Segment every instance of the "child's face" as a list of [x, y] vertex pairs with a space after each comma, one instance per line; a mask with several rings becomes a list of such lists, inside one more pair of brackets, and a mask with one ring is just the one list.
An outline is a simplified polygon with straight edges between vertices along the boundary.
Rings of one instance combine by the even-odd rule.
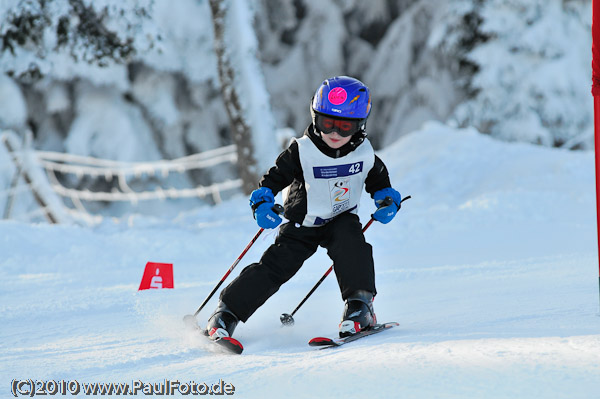
[[351, 139], [352, 137], [351, 136], [345, 137], [340, 136], [337, 132], [333, 132], [328, 134], [321, 133], [321, 137], [324, 142], [331, 148], [333, 149], [337, 149], [343, 146], [348, 143]]

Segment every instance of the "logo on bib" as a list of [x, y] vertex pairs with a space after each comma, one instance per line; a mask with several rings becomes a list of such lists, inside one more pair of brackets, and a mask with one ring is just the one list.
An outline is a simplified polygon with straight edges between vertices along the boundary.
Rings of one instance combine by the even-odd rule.
[[333, 180], [329, 182], [330, 187], [330, 191], [332, 210], [333, 216], [343, 212], [349, 208], [350, 204], [350, 179], [348, 178]]

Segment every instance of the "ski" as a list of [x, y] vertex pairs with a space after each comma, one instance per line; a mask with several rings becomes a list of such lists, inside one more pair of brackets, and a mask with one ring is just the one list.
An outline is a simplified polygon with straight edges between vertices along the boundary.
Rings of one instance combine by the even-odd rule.
[[347, 343], [352, 342], [361, 338], [378, 333], [399, 325], [398, 323], [394, 322], [390, 322], [386, 323], [378, 324], [367, 330], [364, 330], [350, 336], [341, 338], [315, 337], [309, 341], [309, 346], [322, 347], [322, 349], [334, 347], [338, 347]]

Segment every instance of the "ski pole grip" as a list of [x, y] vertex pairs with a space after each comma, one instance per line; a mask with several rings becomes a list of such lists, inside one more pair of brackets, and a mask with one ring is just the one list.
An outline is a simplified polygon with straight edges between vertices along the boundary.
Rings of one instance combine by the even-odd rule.
[[380, 207], [387, 206], [391, 205], [393, 202], [393, 200], [391, 196], [386, 196], [381, 202], [381, 203]]
[[[384, 199], [379, 202], [379, 208], [391, 205], [394, 202], [391, 196], [386, 196]], [[411, 198], [411, 196], [409, 195], [401, 199], [400, 203], [398, 205], [397, 209], [399, 210], [401, 207], [402, 202]]]
[[284, 208], [283, 206], [279, 204], [275, 204], [272, 208], [272, 209], [275, 213], [279, 215], [283, 214], [284, 210]]
[[[392, 197], [388, 196], [387, 195], [384, 199], [377, 201], [377, 209], [382, 209], [380, 208], [386, 207], [392, 204], [394, 202], [393, 201]], [[367, 225], [368, 226], [373, 222], [374, 218], [373, 214], [371, 214], [371, 219]]]

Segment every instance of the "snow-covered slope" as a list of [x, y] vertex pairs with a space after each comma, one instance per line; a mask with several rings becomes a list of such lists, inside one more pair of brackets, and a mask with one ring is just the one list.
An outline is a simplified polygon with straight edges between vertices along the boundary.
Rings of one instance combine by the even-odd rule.
[[[165, 379], [212, 384], [220, 380], [235, 385], [235, 398], [298, 398], [379, 397], [426, 398], [595, 398], [600, 390], [600, 332], [593, 154], [498, 142], [472, 131], [451, 129], [440, 124], [429, 124], [379, 154], [389, 167], [393, 184], [405, 195], [413, 196], [389, 225], [373, 224], [365, 234], [374, 247], [379, 295], [374, 303], [380, 321], [399, 321], [400, 327], [335, 350], [315, 350], [305, 345], [312, 336], [334, 334], [343, 305], [334, 278], [330, 276], [296, 315], [296, 326], [283, 329], [278, 315], [291, 311], [331, 264], [323, 250], [317, 252], [296, 276], [234, 334], [246, 345], [242, 356], [221, 355], [202, 338], [183, 330], [182, 315], [193, 313], [256, 232], [245, 197], [239, 197], [213, 208], [203, 208], [172, 221], [135, 217], [127, 225], [108, 222], [93, 229], [71, 226], [29, 225], [11, 221], [0, 223], [0, 270], [2, 274], [0, 347], [2, 396], [8, 398], [12, 379], [75, 380], [81, 382], [162, 383]], [[175, 290], [137, 291], [146, 261], [174, 263]], [[258, 257], [274, 238], [273, 234], [264, 234], [233, 274]], [[374, 206], [366, 195], [359, 213], [365, 222]], [[198, 318], [203, 324], [214, 306], [214, 299]]]

